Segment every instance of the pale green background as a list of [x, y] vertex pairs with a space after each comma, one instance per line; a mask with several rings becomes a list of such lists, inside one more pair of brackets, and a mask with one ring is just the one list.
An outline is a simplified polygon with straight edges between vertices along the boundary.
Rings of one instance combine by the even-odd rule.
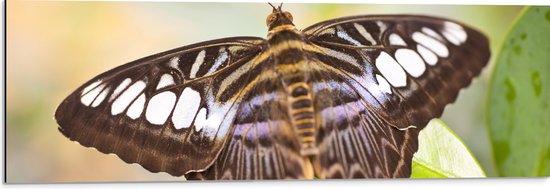
[[[7, 163], [7, 182], [14, 183], [100, 181], [149, 181], [184, 180], [164, 173], [150, 173], [137, 164], [128, 165], [114, 155], [106, 155], [90, 148], [85, 148], [63, 137], [58, 131], [53, 116], [55, 109], [64, 97], [93, 76], [122, 64], [142, 57], [185, 45], [212, 39], [235, 36], [266, 36], [265, 18], [271, 11], [271, 7], [262, 3], [251, 4], [235, 3], [155, 3], [133, 2], [63, 2], [9, 1], [7, 8]], [[500, 45], [509, 26], [522, 7], [518, 6], [457, 6], [334, 4], [285, 4], [284, 9], [293, 13], [296, 26], [302, 28], [327, 19], [360, 14], [395, 14], [414, 13], [447, 17], [467, 23], [480, 29], [490, 37], [493, 54]], [[456, 104], [448, 106], [442, 119], [460, 136], [479, 161], [489, 177], [495, 175], [489, 142], [483, 122], [483, 111], [489, 71], [488, 67], [469, 89], [462, 91]]]

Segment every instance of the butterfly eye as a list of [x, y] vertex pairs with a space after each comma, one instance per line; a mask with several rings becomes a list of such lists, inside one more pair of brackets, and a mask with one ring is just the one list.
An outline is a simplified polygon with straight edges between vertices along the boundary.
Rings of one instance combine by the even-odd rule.
[[269, 15], [268, 16], [266, 20], [266, 25], [268, 26], [276, 20], [276, 13], [273, 13]]
[[293, 21], [293, 17], [292, 14], [286, 11], [284, 12], [284, 16], [290, 20], [291, 21]]

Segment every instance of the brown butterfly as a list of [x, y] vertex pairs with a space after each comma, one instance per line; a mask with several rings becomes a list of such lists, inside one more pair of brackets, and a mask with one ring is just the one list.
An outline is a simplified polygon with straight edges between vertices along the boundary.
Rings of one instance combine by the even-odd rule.
[[66, 137], [88, 147], [96, 147], [100, 152], [117, 154], [124, 162], [137, 163], [152, 172], [163, 171], [175, 176], [183, 175], [191, 179], [248, 179], [323, 178], [410, 177], [411, 162], [418, 145], [418, 133], [430, 119], [440, 116], [445, 106], [455, 100], [460, 89], [467, 86], [486, 64], [490, 56], [487, 38], [477, 30], [450, 20], [426, 16], [404, 15], [376, 15], [345, 17], [319, 23], [302, 30], [296, 28], [291, 14], [278, 6], [267, 18], [268, 34], [266, 39], [254, 37], [234, 37], [203, 42], [167, 51], [128, 63], [97, 76], [80, 87], [60, 104], [55, 115], [60, 130]]

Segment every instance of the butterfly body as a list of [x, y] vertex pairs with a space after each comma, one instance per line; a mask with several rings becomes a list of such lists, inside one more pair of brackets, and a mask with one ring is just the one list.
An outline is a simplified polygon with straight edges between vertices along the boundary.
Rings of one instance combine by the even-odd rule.
[[248, 37], [229, 38], [205, 42], [176, 49], [141, 59], [106, 72], [90, 80], [63, 101], [56, 113], [59, 129], [65, 136], [86, 146], [92, 146], [105, 153], [114, 153], [127, 162], [138, 163], [152, 172], [164, 171], [174, 175], [184, 175], [191, 179], [252, 179], [327, 178], [406, 177], [410, 176], [412, 155], [417, 151], [417, 134], [431, 118], [440, 116], [445, 105], [454, 101], [459, 90], [468, 85], [489, 60], [488, 40], [480, 33], [470, 28], [448, 20], [430, 17], [406, 15], [398, 16], [362, 16], [342, 18], [319, 23], [300, 31], [292, 24], [292, 15], [278, 7], [268, 16], [267, 23], [269, 29], [267, 39]]

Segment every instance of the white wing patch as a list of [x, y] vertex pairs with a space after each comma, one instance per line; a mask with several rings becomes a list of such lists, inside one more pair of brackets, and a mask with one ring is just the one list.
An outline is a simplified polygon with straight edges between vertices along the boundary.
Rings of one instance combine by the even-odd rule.
[[398, 49], [395, 53], [395, 57], [399, 64], [412, 76], [417, 78], [423, 74], [426, 68], [425, 64], [421, 57], [414, 51], [409, 49]]
[[205, 58], [206, 52], [207, 51], [203, 50], [199, 52], [195, 60], [195, 61], [192, 66], [190, 73], [190, 78], [195, 78], [198, 71], [200, 67], [203, 63]]
[[173, 77], [169, 74], [163, 74], [160, 79], [158, 84], [156, 88], [157, 90], [165, 87], [170, 86], [175, 84]]
[[442, 57], [446, 57], [449, 55], [449, 51], [445, 45], [439, 41], [431, 37], [430, 37], [423, 33], [419, 32], [414, 32], [412, 36], [413, 40], [414, 40], [420, 44], [431, 50], [439, 56]]
[[127, 112], [126, 111], [126, 115], [132, 119], [137, 119], [142, 113], [143, 112], [146, 100], [146, 98], [145, 94], [142, 93], [130, 106]]
[[436, 55], [431, 51], [427, 49], [421, 45], [417, 45], [417, 50], [418, 52], [423, 58], [426, 62], [428, 64], [432, 66], [436, 65], [438, 61], [438, 59]]
[[103, 80], [99, 80], [89, 85], [83, 89], [82, 94], [86, 94], [87, 93], [91, 90], [98, 86], [100, 83], [101, 85], [101, 81]]
[[333, 35], [336, 33], [336, 30], [333, 28], [328, 28], [324, 30], [318, 34], [319, 36], [324, 35], [328, 35], [326, 34]]
[[179, 67], [179, 63], [180, 59], [177, 55], [176, 57], [171, 58], [169, 62], [168, 61], [168, 66], [177, 70], [181, 73], [181, 69]]
[[378, 83], [378, 87], [380, 90], [381, 91], [385, 92], [389, 94], [392, 94], [391, 88], [389, 84], [385, 78], [380, 75], [376, 74], [376, 79]]
[[105, 87], [105, 84], [98, 86], [100, 82], [101, 81], [98, 81], [91, 84], [83, 90], [83, 96], [81, 96], [81, 103], [87, 106], [91, 106], [90, 105], [102, 91]]
[[329, 48], [327, 48], [321, 47], [324, 52], [328, 55], [340, 60], [351, 63], [355, 65], [358, 65], [358, 67], [361, 67], [358, 62], [355, 58], [345, 53], [338, 51], [333, 50]]
[[146, 118], [150, 123], [160, 125], [164, 124], [172, 111], [173, 108], [176, 100], [176, 96], [173, 92], [169, 91], [165, 91], [163, 92], [158, 94], [152, 97], [149, 102], [147, 108], [145, 115]]
[[208, 74], [209, 74], [215, 71], [227, 60], [229, 56], [228, 57], [228, 52], [223, 48], [224, 47], [220, 48], [220, 53], [218, 57], [216, 59], [213, 65], [214, 66], [211, 66], [207, 73]]
[[201, 100], [200, 93], [196, 91], [189, 87], [185, 88], [180, 96], [178, 101], [175, 107], [174, 112], [172, 116], [172, 122], [174, 123], [174, 127], [177, 129], [187, 128], [190, 127], [200, 106]]
[[145, 89], [146, 85], [146, 83], [142, 81], [138, 81], [133, 84], [125, 91], [118, 97], [115, 100], [112, 105], [111, 110], [111, 114], [113, 115], [117, 115], [124, 111], [137, 96]]
[[195, 122], [195, 131], [199, 131], [203, 128], [206, 123], [206, 110], [205, 108], [201, 108], [201, 109], [197, 115]]
[[211, 133], [216, 132], [221, 124], [223, 120], [223, 115], [225, 115], [218, 112], [210, 112], [209, 116], [207, 118], [207, 112], [206, 108], [202, 107], [196, 117], [195, 122], [195, 129], [196, 131], [200, 131], [201, 129], [205, 130], [208, 130], [204, 132]]
[[384, 33], [387, 28], [387, 25], [381, 21], [376, 21], [376, 23], [380, 29], [380, 33]]
[[392, 33], [391, 35], [390, 33], [389, 39], [390, 45], [407, 46], [407, 45], [403, 39], [397, 34], [396, 33]]
[[392, 86], [397, 87], [401, 87], [406, 86], [406, 73], [401, 67], [390, 55], [385, 52], [381, 52], [379, 56], [377, 57], [376, 62], [376, 66], [378, 69], [382, 74], [389, 82]]
[[443, 34], [447, 40], [454, 44], [455, 45], [459, 45], [463, 43], [467, 40], [467, 34], [463, 28], [459, 25], [455, 23], [449, 22], [445, 22], [444, 25]]
[[428, 35], [441, 41], [444, 39], [436, 32], [429, 28], [424, 27], [420, 30], [423, 32]]
[[337, 36], [353, 44], [358, 46], [362, 46], [362, 44], [358, 42], [358, 41], [354, 39], [350, 36], [339, 26], [337, 26]]
[[108, 93], [110, 90], [110, 88], [107, 88], [105, 89], [96, 97], [91, 106], [94, 107], [96, 107], [103, 102], [103, 101], [106, 97]]
[[354, 26], [361, 35], [373, 45], [376, 45], [377, 43], [376, 41], [372, 36], [362, 25], [355, 23], [354, 22]]
[[127, 78], [121, 82], [115, 89], [113, 93], [111, 95], [109, 101], [112, 101], [113, 100], [130, 84], [132, 80], [129, 78]]

